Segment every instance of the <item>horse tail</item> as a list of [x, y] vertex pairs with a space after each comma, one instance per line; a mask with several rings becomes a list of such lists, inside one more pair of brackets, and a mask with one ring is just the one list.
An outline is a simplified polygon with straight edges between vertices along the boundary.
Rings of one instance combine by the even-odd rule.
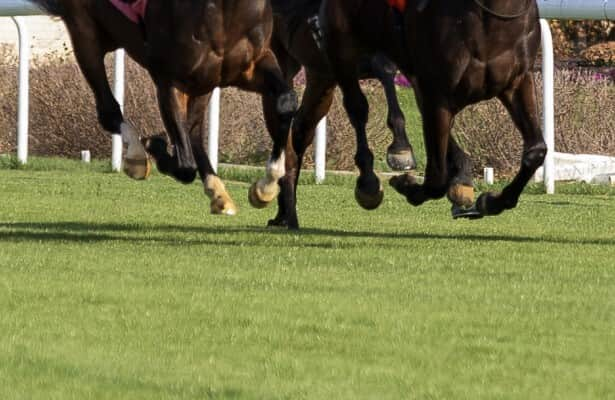
[[64, 9], [61, 3], [62, 0], [28, 0], [35, 4], [42, 9], [47, 13], [51, 15], [61, 17], [64, 13]]

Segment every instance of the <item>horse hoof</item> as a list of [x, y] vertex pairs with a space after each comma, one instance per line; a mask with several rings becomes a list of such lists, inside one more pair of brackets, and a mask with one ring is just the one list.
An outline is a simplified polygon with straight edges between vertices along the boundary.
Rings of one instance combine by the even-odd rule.
[[237, 214], [238, 210], [236, 206], [231, 199], [224, 199], [221, 197], [217, 197], [211, 201], [210, 208], [211, 214], [216, 215], [220, 215], [233, 216]]
[[284, 228], [288, 227], [288, 223], [285, 218], [280, 218], [276, 217], [276, 218], [269, 220], [267, 224], [267, 227], [276, 228]]
[[459, 184], [455, 184], [449, 188], [447, 195], [449, 201], [455, 205], [459, 206], [463, 208], [467, 208], [471, 207], [474, 203], [474, 188], [471, 186]]
[[373, 210], [379, 207], [383, 200], [384, 195], [384, 191], [381, 186], [375, 194], [362, 192], [359, 187], [355, 187], [355, 198], [358, 204], [363, 208], [367, 210]]
[[254, 182], [250, 187], [248, 195], [248, 199], [252, 207], [259, 209], [267, 207], [277, 196], [279, 192], [279, 187], [276, 183], [276, 190], [272, 193], [262, 193], [258, 186], [258, 182]]
[[415, 177], [412, 175], [407, 173], [405, 174], [399, 175], [392, 177], [389, 181], [390, 186], [394, 188], [399, 194], [406, 195], [409, 187], [413, 186], [418, 184]]
[[473, 220], [483, 218], [484, 214], [480, 212], [475, 205], [470, 207], [465, 207], [457, 205], [453, 205], [451, 211], [453, 219], [457, 219], [462, 218]]
[[151, 161], [147, 158], [143, 159], [139, 159], [123, 158], [123, 170], [126, 175], [133, 179], [138, 180], [144, 180], [150, 175], [151, 171]]
[[387, 163], [390, 168], [395, 171], [405, 171], [412, 170], [416, 169], [416, 161], [412, 150], [405, 150], [397, 152], [387, 151]]

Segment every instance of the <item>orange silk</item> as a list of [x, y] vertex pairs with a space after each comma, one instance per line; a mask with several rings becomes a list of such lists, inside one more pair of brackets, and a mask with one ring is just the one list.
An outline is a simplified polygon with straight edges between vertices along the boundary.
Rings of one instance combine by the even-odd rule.
[[387, 2], [390, 6], [395, 8], [402, 12], [405, 10], [406, 6], [406, 0], [387, 0]]

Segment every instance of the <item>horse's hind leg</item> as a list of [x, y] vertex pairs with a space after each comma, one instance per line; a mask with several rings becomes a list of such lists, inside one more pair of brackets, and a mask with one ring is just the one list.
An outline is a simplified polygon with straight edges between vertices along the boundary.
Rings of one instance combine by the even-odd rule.
[[443, 101], [432, 99], [423, 98], [421, 102], [421, 108], [423, 120], [423, 131], [427, 157], [427, 163], [425, 173], [425, 182], [421, 185], [415, 182], [414, 178], [409, 175], [402, 175], [391, 179], [390, 183], [399, 193], [404, 195], [411, 204], [417, 206], [428, 200], [440, 198], [447, 193], [449, 182], [448, 149], [454, 113], [443, 105]]
[[447, 197], [452, 204], [452, 213], [454, 218], [466, 217], [469, 218], [474, 218], [478, 216], [475, 209], [473, 209], [474, 197], [473, 176], [472, 178], [473, 167], [472, 163], [468, 155], [464, 152], [451, 134], [449, 138], [447, 157], [448, 174], [450, 180], [448, 186]]
[[515, 207], [524, 188], [539, 166], [543, 164], [547, 152], [547, 148], [543, 138], [539, 123], [535, 94], [535, 89], [533, 75], [528, 72], [520, 80], [518, 86], [501, 94], [499, 98], [508, 110], [512, 118], [522, 135], [524, 145], [521, 166], [519, 171], [511, 183], [505, 187], [500, 194], [486, 192], [479, 197], [476, 204], [478, 210], [483, 215], [497, 215], [504, 211]]
[[110, 45], [105, 47], [103, 43], [104, 39], [95, 29], [96, 24], [92, 21], [80, 20], [79, 22], [73, 21], [67, 21], [66, 25], [72, 40], [75, 56], [86, 80], [94, 93], [99, 122], [104, 129], [112, 134], [120, 134], [127, 148], [123, 164], [123, 171], [133, 179], [144, 179], [149, 175], [151, 167], [145, 151], [140, 141], [136, 129], [128, 122], [124, 120], [119, 104], [114, 97], [108, 82], [104, 62], [105, 52], [112, 50], [114, 46]]
[[416, 169], [416, 161], [412, 147], [408, 140], [405, 125], [406, 123], [404, 115], [399, 104], [395, 87], [395, 76], [398, 69], [392, 62], [382, 55], [379, 54], [371, 58], [370, 62], [373, 75], [382, 83], [386, 98], [388, 107], [387, 124], [393, 135], [393, 139], [391, 144], [387, 149], [387, 164], [394, 170], [400, 171]]
[[[412, 79], [416, 101], [423, 117], [424, 125], [424, 135], [429, 131], [437, 135], [446, 135], [448, 139], [446, 150], [446, 175], [448, 179], [447, 197], [452, 204], [453, 217], [475, 217], [475, 212], [471, 208], [474, 201], [474, 193], [472, 177], [472, 163], [469, 157], [460, 147], [450, 132], [452, 125], [452, 111], [443, 110], [444, 118], [449, 121], [448, 125], [437, 123], [437, 118], [431, 117], [431, 122], [426, 121], [427, 115], [425, 108], [425, 102], [417, 80]], [[391, 179], [391, 185], [399, 192], [405, 195], [409, 192], [416, 192], [415, 196], [420, 197], [421, 190], [416, 191], [417, 185], [413, 176], [407, 175], [402, 175]], [[435, 196], [441, 197], [441, 190], [436, 190]], [[428, 159], [430, 156], [430, 149], [428, 145]]]
[[358, 69], [359, 54], [358, 47], [350, 34], [332, 29], [327, 34], [327, 41], [326, 46], [328, 58], [336, 79], [343, 94], [343, 103], [351, 123], [355, 131], [357, 148], [355, 156], [355, 163], [360, 172], [355, 189], [355, 198], [359, 205], [368, 210], [376, 209], [381, 203], [385, 195], [379, 179], [373, 169], [374, 156], [368, 145], [366, 130], [369, 108], [368, 102], [360, 87]]
[[199, 173], [204, 186], [205, 195], [210, 199], [210, 210], [212, 214], [233, 215], [237, 214], [237, 208], [227, 191], [222, 181], [217, 175], [212, 167], [205, 148], [205, 140], [208, 131], [205, 120], [210, 94], [202, 96], [189, 97], [187, 106], [186, 127], [190, 137], [191, 145]]
[[293, 120], [292, 129], [292, 140], [293, 146], [297, 159], [296, 165], [288, 165], [286, 175], [280, 180], [281, 194], [279, 197], [279, 208], [277, 216], [268, 222], [270, 226], [288, 226], [288, 220], [287, 212], [284, 204], [288, 201], [284, 198], [289, 191], [296, 198], [296, 191], [302, 163], [306, 150], [313, 141], [317, 124], [328, 112], [332, 103], [335, 86], [335, 82], [329, 78], [316, 75], [308, 69], [306, 72], [306, 88], [302, 98], [301, 104]]

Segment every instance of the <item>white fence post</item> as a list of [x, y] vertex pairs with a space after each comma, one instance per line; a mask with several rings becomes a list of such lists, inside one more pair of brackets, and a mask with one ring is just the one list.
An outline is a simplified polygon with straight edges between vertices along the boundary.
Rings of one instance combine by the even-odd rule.
[[[114, 55], [114, 96], [119, 104], [122, 112], [124, 111], [125, 89], [125, 51], [122, 49], [117, 49]], [[117, 134], [112, 134], [112, 155], [111, 160], [112, 166], [112, 170], [117, 172], [121, 170], [123, 146], [121, 135]]]
[[327, 127], [327, 121], [326, 116], [319, 121], [317, 126], [316, 131], [314, 142], [314, 150], [315, 172], [315, 179], [316, 183], [322, 183], [325, 178], [326, 156]]
[[543, 87], [543, 134], [547, 147], [547, 155], [544, 162], [544, 183], [547, 194], [555, 194], [555, 155], [554, 132], [554, 64], [552, 36], [549, 24], [547, 20], [541, 18], [540, 23], [542, 35], [542, 51], [543, 63], [542, 67]]
[[211, 95], [208, 110], [208, 156], [213, 169], [217, 174], [218, 166], [219, 138], [220, 103], [221, 93], [220, 88], [215, 88]]
[[29, 118], [29, 71], [30, 49], [30, 42], [29, 33], [24, 18], [17, 16], [18, 17], [11, 17], [17, 27], [19, 39], [19, 70], [18, 74], [19, 78], [18, 99], [17, 137], [17, 152], [18, 162], [22, 164], [27, 163], [28, 155], [28, 140]]

